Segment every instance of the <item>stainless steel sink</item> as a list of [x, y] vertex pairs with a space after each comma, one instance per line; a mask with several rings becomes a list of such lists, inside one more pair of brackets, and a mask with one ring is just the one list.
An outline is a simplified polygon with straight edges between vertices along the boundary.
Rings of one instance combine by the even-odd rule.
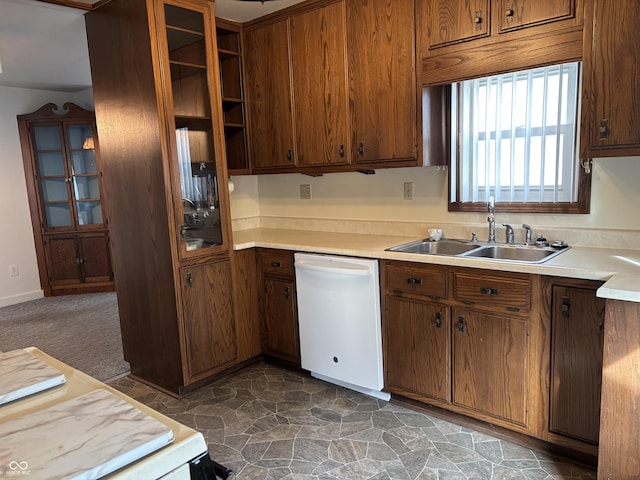
[[454, 256], [470, 252], [481, 247], [480, 245], [459, 240], [453, 239], [444, 239], [437, 241], [432, 241], [428, 239], [424, 239], [411, 242], [386, 249], [389, 251], [408, 253], [426, 254], [433, 255], [445, 255]]
[[388, 248], [387, 251], [428, 255], [454, 256], [522, 263], [542, 263], [560, 254], [569, 248], [540, 247], [531, 245], [486, 244], [454, 239], [443, 239], [439, 241], [432, 241], [428, 239], [423, 239]]
[[486, 245], [472, 251], [462, 254], [462, 256], [513, 262], [536, 263], [541, 263], [565, 251], [566, 249], [558, 249], [551, 247], [542, 247], [523, 245]]

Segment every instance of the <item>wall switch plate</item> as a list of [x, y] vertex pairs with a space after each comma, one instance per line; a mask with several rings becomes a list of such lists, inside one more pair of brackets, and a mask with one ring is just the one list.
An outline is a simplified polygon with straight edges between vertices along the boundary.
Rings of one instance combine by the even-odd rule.
[[19, 276], [19, 270], [18, 265], [10, 265], [10, 276]]
[[404, 200], [413, 200], [413, 182], [405, 182], [404, 185]]
[[309, 184], [300, 184], [300, 199], [311, 199], [311, 185]]

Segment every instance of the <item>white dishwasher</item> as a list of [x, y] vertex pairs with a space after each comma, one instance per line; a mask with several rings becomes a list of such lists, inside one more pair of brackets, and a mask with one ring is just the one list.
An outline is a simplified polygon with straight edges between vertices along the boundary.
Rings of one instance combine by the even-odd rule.
[[295, 264], [301, 363], [302, 368], [309, 370], [314, 377], [389, 401], [390, 395], [382, 390], [384, 385], [382, 351], [379, 279], [377, 260], [295, 253]]

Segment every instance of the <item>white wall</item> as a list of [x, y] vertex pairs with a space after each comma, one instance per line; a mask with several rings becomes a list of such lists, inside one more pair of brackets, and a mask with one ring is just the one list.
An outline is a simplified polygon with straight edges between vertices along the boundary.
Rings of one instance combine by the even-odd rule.
[[[0, 86], [0, 172], [0, 223], [2, 230], [0, 237], [0, 307], [41, 297], [43, 293], [40, 285], [24, 173], [22, 156], [17, 125], [16, 115], [33, 112], [48, 102], [55, 103], [59, 106], [66, 102], [71, 101], [84, 108], [92, 109], [93, 102], [91, 89], [76, 93], [66, 93], [36, 90]], [[10, 276], [10, 265], [18, 265], [19, 276]]]
[[[447, 208], [448, 198], [447, 171], [440, 167], [377, 170], [375, 176], [356, 173], [325, 174], [321, 177], [311, 177], [299, 174], [264, 175], [257, 178], [257, 187], [252, 179], [235, 178], [236, 189], [232, 196], [234, 223], [243, 218], [258, 215], [263, 219], [271, 217], [282, 217], [302, 219], [326, 219], [409, 222], [425, 225], [425, 233], [428, 225], [458, 226], [467, 225], [478, 232], [480, 239], [486, 236], [486, 213], [449, 213]], [[564, 230], [567, 235], [577, 232], [585, 238], [582, 242], [575, 234], [571, 239], [584, 245], [617, 231], [624, 233], [625, 239], [619, 248], [634, 248], [628, 243], [640, 238], [640, 213], [636, 210], [640, 202], [640, 157], [594, 159], [592, 178], [592, 200], [591, 213], [586, 215], [501, 214], [498, 210], [496, 215], [498, 223], [510, 223], [518, 227], [523, 223], [531, 224], [536, 232], [543, 233], [547, 230]], [[310, 184], [312, 188], [312, 200], [299, 200], [299, 184]], [[414, 182], [414, 201], [403, 200], [403, 182]], [[589, 236], [592, 229], [604, 232], [599, 236]], [[640, 240], [635, 247], [640, 249]]]

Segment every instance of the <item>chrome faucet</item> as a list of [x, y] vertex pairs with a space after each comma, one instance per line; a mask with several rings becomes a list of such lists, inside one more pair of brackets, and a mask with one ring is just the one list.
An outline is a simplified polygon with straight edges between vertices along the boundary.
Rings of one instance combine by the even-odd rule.
[[495, 243], [496, 240], [495, 235], [495, 200], [493, 196], [490, 196], [487, 205], [489, 214], [487, 220], [489, 224], [489, 228], [488, 243]]
[[532, 243], [532, 228], [531, 226], [526, 224], [522, 224], [522, 228], [524, 228], [526, 232], [525, 235], [525, 244], [527, 245], [531, 245]]
[[509, 244], [514, 244], [515, 242], [514, 234], [514, 230], [511, 225], [507, 224], [502, 224], [506, 229], [506, 243]]

